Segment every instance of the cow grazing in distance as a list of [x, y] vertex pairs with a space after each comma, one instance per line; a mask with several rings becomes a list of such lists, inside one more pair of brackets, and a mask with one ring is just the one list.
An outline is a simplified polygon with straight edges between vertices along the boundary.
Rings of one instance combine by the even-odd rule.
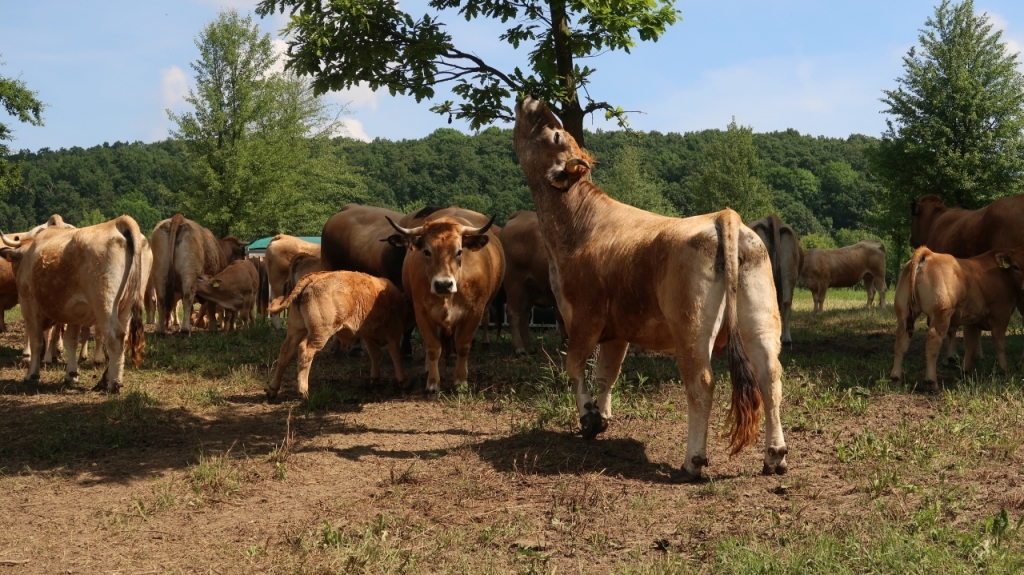
[[256, 294], [259, 287], [259, 275], [254, 263], [244, 259], [233, 262], [215, 276], [200, 275], [196, 281], [196, 295], [210, 304], [214, 304], [222, 310], [224, 323], [222, 331], [234, 331], [237, 316], [245, 328], [250, 326], [256, 301]]
[[530, 315], [533, 307], [554, 308], [558, 327], [564, 338], [565, 329], [549, 279], [549, 259], [540, 229], [536, 212], [523, 210], [516, 212], [510, 216], [502, 232], [502, 245], [506, 262], [504, 285], [507, 298], [507, 308], [511, 334], [515, 353], [522, 355], [533, 352], [529, 331]]
[[895, 356], [891, 377], [897, 380], [903, 378], [902, 363], [910, 343], [916, 319], [923, 313], [928, 319], [925, 379], [931, 390], [938, 390], [936, 364], [944, 336], [954, 334], [959, 324], [964, 326], [966, 350], [963, 365], [965, 371], [971, 371], [974, 357], [980, 349], [980, 334], [982, 330], [991, 330], [1000, 366], [1006, 372], [1005, 335], [1011, 315], [1024, 295], [1024, 247], [1007, 250], [994, 250], [969, 258], [956, 258], [947, 254], [936, 253], [926, 247], [919, 247], [903, 269], [896, 290], [894, 304], [897, 320]]
[[0, 234], [5, 247], [0, 250], [0, 256], [10, 259], [14, 264], [32, 356], [25, 381], [38, 380], [44, 329], [55, 323], [64, 323], [70, 326], [65, 332], [65, 346], [68, 351], [65, 383], [78, 382], [76, 349], [81, 326], [96, 325], [105, 345], [108, 362], [106, 371], [95, 389], [117, 392], [121, 384], [124, 358], [124, 345], [127, 338], [133, 367], [139, 365], [144, 341], [142, 318], [142, 306], [149, 262], [145, 258], [145, 239], [134, 220], [127, 215], [108, 222], [80, 229], [51, 228], [40, 232], [34, 237], [15, 241]]
[[996, 200], [984, 208], [973, 210], [946, 207], [938, 196], [929, 194], [910, 201], [911, 223], [910, 245], [914, 248], [924, 246], [937, 253], [946, 253], [958, 258], [969, 258], [994, 249], [1012, 249], [1024, 245], [1024, 196], [1020, 194]]
[[[675, 355], [686, 390], [688, 407], [688, 446], [682, 469], [675, 476], [676, 481], [696, 480], [708, 463], [706, 446], [714, 383], [711, 367], [712, 349], [726, 347], [732, 382], [730, 449], [734, 454], [756, 441], [763, 407], [768, 411], [763, 474], [785, 473], [787, 450], [780, 421], [781, 387], [781, 325], [770, 263], [764, 243], [730, 210], [682, 219], [657, 215], [614, 201], [590, 181], [590, 159], [542, 101], [529, 96], [517, 104], [514, 131], [515, 148], [528, 183], [551, 261], [551, 282], [569, 335], [566, 368], [575, 391], [584, 438], [592, 438], [606, 429], [611, 416], [611, 388], [617, 378], [629, 343]], [[598, 343], [601, 348], [593, 376], [601, 391], [596, 401], [589, 394], [585, 378], [587, 362]]]
[[[217, 238], [207, 229], [177, 213], [173, 218], [159, 222], [152, 233], [152, 249], [154, 258], [153, 281], [157, 294], [159, 313], [157, 332], [165, 334], [170, 314], [175, 310], [178, 292], [184, 307], [180, 333], [191, 333], [191, 316], [196, 293], [196, 280], [201, 275], [213, 276], [223, 270], [227, 265], [224, 253]], [[215, 323], [214, 309], [210, 307], [208, 314], [210, 326]]]
[[[290, 235], [278, 234], [272, 238], [266, 249], [265, 261], [270, 289], [270, 299], [272, 300], [289, 294], [284, 287], [289, 277], [291, 261], [299, 254], [305, 254], [320, 257], [321, 251], [321, 246]], [[281, 329], [281, 322], [279, 314], [271, 314], [274, 329]]]
[[289, 308], [288, 334], [281, 348], [273, 380], [266, 390], [268, 400], [274, 400], [280, 388], [284, 371], [298, 353], [298, 391], [304, 397], [308, 397], [308, 375], [314, 356], [334, 335], [347, 344], [361, 338], [371, 360], [371, 378], [380, 379], [380, 362], [382, 347], [387, 346], [399, 384], [404, 386], [405, 379], [401, 364], [400, 345], [402, 335], [414, 320], [404, 295], [389, 280], [358, 272], [337, 271], [333, 272], [314, 272], [302, 278], [289, 295], [277, 298], [271, 302], [269, 309], [274, 313]]
[[426, 352], [428, 374], [425, 394], [428, 399], [435, 399], [440, 386], [438, 364], [443, 348], [453, 343], [457, 358], [454, 376], [456, 385], [464, 383], [468, 376], [468, 356], [474, 335], [488, 306], [501, 287], [505, 265], [500, 241], [488, 232], [491, 222], [479, 227], [471, 225], [466, 219], [446, 216], [411, 229], [403, 228], [388, 217], [387, 222], [399, 233], [388, 237], [388, 244], [409, 248], [403, 267], [403, 281], [406, 295], [412, 300], [417, 324], [422, 335]]
[[778, 303], [782, 322], [782, 343], [792, 345], [790, 326], [793, 296], [799, 277], [802, 252], [796, 232], [774, 213], [767, 217], [747, 224], [765, 243], [771, 262]]
[[864, 240], [854, 245], [836, 249], [804, 249], [798, 282], [811, 291], [814, 302], [814, 313], [821, 313], [827, 290], [831, 287], [852, 287], [863, 279], [867, 293], [867, 307], [871, 308], [877, 288], [879, 295], [879, 306], [885, 308], [886, 280], [886, 255], [884, 245], [879, 240]]

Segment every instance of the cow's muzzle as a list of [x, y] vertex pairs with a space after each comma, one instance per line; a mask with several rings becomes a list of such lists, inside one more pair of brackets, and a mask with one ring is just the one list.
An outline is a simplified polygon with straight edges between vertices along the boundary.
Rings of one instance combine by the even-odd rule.
[[453, 278], [440, 278], [434, 279], [431, 285], [431, 291], [436, 295], [450, 295], [457, 292], [457, 285]]

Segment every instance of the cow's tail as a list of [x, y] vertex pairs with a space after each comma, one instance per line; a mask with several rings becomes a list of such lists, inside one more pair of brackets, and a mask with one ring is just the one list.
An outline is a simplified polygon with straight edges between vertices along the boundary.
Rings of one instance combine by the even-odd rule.
[[273, 314], [278, 313], [290, 307], [295, 300], [301, 296], [310, 283], [320, 275], [314, 272], [303, 277], [287, 295], [280, 296], [271, 301], [267, 309], [268, 313]]
[[732, 388], [732, 399], [729, 414], [731, 428], [728, 434], [731, 454], [735, 454], [756, 441], [762, 412], [762, 400], [755, 372], [743, 346], [738, 314], [739, 256], [739, 235], [742, 221], [738, 213], [729, 209], [719, 212], [717, 224], [719, 228], [726, 280], [725, 328], [728, 332], [727, 352]]
[[906, 328], [908, 332], [912, 332], [913, 323], [917, 316], [916, 310], [918, 309], [917, 294], [917, 278], [920, 267], [927, 261], [927, 257], [933, 254], [927, 247], [921, 247], [915, 251], [909, 263], [910, 266], [908, 280], [909, 285], [907, 311], [907, 317], [903, 318], [906, 323]]
[[119, 325], [118, 317], [126, 307], [130, 307], [131, 313], [128, 332], [128, 343], [132, 368], [138, 367], [142, 361], [142, 353], [145, 343], [142, 313], [145, 286], [142, 278], [143, 270], [142, 260], [143, 244], [143, 237], [136, 222], [130, 216], [121, 216], [115, 222], [115, 227], [125, 240], [126, 246], [126, 257], [124, 274], [114, 301], [115, 317], [111, 320]]
[[[175, 250], [180, 227], [185, 221], [184, 216], [179, 213], [172, 216], [168, 239], [169, 237], [169, 255], [167, 265], [167, 271], [165, 279], [165, 291], [163, 304], [168, 314], [174, 313], [173, 309], [175, 301], [174, 295], [176, 290], [174, 290], [176, 275], [174, 260]], [[189, 312], [192, 310], [185, 310]]]

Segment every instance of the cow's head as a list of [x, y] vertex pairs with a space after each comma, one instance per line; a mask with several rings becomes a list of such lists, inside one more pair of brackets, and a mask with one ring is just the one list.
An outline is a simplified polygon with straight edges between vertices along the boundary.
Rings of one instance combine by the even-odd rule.
[[910, 200], [911, 225], [910, 244], [914, 249], [927, 244], [936, 219], [948, 209], [937, 195], [928, 194], [916, 200]]
[[219, 240], [220, 246], [223, 253], [224, 253], [227, 264], [244, 259], [245, 257], [245, 245], [236, 236], [228, 236]]
[[479, 228], [469, 227], [450, 217], [444, 217], [412, 229], [402, 228], [387, 217], [388, 221], [398, 233], [386, 239], [392, 246], [408, 248], [423, 258], [431, 292], [441, 296], [448, 296], [458, 291], [461, 274], [463, 250], [478, 251], [488, 244], [490, 237], [486, 235], [494, 221], [494, 217], [484, 226]]
[[1001, 251], [996, 252], [994, 256], [998, 266], [1011, 275], [1013, 283], [1018, 292], [1024, 293], [1024, 247], [1011, 250]]
[[576, 141], [563, 127], [561, 123], [544, 102], [531, 96], [528, 96], [516, 104], [516, 119], [514, 131], [515, 149], [532, 190], [550, 190], [567, 191], [578, 181], [589, 178], [593, 158], [588, 152], [579, 147]]
[[0, 240], [4, 244], [0, 249], [0, 256], [12, 264], [16, 273], [19, 265], [22, 259], [34, 240], [34, 237], [7, 236], [0, 230]]

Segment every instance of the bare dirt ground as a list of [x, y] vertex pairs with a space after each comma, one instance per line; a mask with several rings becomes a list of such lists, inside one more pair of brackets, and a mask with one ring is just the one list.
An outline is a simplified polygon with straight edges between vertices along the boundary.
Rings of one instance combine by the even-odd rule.
[[[677, 486], [668, 480], [685, 453], [686, 401], [671, 359], [641, 355], [628, 358], [613, 425], [600, 439], [587, 443], [577, 435], [574, 411], [557, 367], [557, 341], [549, 336], [546, 348], [553, 357], [511, 358], [507, 334], [491, 352], [471, 355], [471, 389], [453, 390], [432, 404], [365, 381], [369, 361], [322, 352], [314, 365], [311, 400], [301, 402], [295, 395], [293, 368], [287, 373], [282, 404], [267, 405], [262, 392], [283, 336], [264, 326], [247, 335], [194, 333], [191, 338], [149, 335], [147, 362], [139, 371], [126, 371], [126, 387], [116, 398], [88, 391], [101, 370], [85, 367], [80, 386], [63, 387], [60, 368], [45, 369], [40, 385], [21, 384], [21, 321], [0, 337], [0, 557], [0, 575], [9, 573], [664, 572], [744, 572], [750, 563], [771, 567], [764, 557], [787, 558], [783, 571], [829, 571], [827, 559], [840, 562], [846, 553], [860, 561], [894, 548], [921, 567], [950, 553], [949, 572], [990, 560], [989, 548], [1007, 552], [991, 570], [1021, 558], [1013, 527], [1024, 508], [1020, 386], [1017, 378], [995, 392], [969, 387], [926, 396], [878, 380], [891, 361], [892, 338], [880, 320], [852, 311], [855, 331], [824, 334], [817, 342], [784, 354], [786, 401], [784, 419], [791, 471], [784, 477], [761, 477], [761, 445], [730, 459], [721, 440], [710, 444], [708, 482]], [[713, 423], [723, 425], [728, 394], [721, 379]], [[798, 327], [830, 330], [829, 321], [806, 318]], [[879, 571], [898, 572], [900, 564], [881, 561]], [[919, 335], [910, 355], [923, 354]], [[826, 553], [831, 540], [843, 553]]]

